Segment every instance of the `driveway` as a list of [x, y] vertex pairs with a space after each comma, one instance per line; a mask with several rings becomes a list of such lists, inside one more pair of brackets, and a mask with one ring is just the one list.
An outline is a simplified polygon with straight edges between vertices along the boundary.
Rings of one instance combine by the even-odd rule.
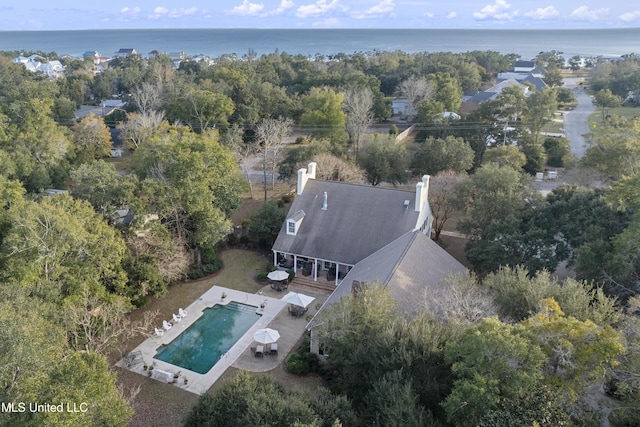
[[565, 134], [570, 144], [571, 151], [578, 159], [584, 156], [586, 151], [585, 142], [583, 135], [589, 133], [588, 117], [597, 109], [592, 102], [592, 98], [581, 89], [578, 85], [578, 81], [583, 79], [571, 78], [565, 78], [564, 83], [565, 87], [574, 90], [574, 94], [578, 102], [578, 104], [574, 110], [565, 113], [564, 118], [564, 122]]

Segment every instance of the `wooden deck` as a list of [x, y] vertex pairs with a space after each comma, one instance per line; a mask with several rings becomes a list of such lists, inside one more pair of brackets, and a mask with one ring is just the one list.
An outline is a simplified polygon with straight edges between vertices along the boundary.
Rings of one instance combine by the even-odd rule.
[[292, 284], [302, 288], [307, 288], [315, 292], [320, 292], [329, 295], [335, 290], [336, 286], [334, 281], [329, 282], [325, 278], [321, 277], [316, 281], [313, 280], [312, 276], [305, 276], [299, 275], [293, 280]]

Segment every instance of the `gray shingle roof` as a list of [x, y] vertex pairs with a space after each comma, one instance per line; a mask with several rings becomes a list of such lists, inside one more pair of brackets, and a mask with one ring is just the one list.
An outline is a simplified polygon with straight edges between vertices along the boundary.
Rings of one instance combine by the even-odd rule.
[[[295, 236], [286, 234], [285, 221], [272, 250], [353, 265], [360, 261], [396, 239], [416, 227], [419, 213], [414, 210], [416, 192], [338, 182], [310, 179], [306, 184], [303, 193], [294, 199], [289, 212], [305, 211], [305, 216]], [[322, 210], [324, 191], [328, 198], [328, 210]], [[409, 207], [404, 206], [404, 200], [409, 200]]]
[[[389, 288], [401, 311], [405, 313], [415, 313], [420, 307], [426, 294], [437, 294], [439, 289], [443, 286], [443, 282], [449, 275], [467, 274], [467, 269], [429, 237], [418, 231], [406, 233], [360, 262], [354, 266], [324, 304], [325, 307], [336, 302], [343, 296], [350, 295], [354, 281], [372, 283], [376, 281]], [[314, 325], [312, 320], [309, 325]]]

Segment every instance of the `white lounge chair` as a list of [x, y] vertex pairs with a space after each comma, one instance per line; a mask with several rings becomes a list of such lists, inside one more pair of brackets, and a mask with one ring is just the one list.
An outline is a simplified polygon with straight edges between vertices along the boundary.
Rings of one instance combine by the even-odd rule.
[[182, 317], [180, 315], [172, 314], [174, 323], [177, 323], [181, 321], [182, 319]]
[[156, 336], [160, 336], [159, 337], [163, 336], [164, 332], [164, 330], [159, 328], [155, 328], [155, 330]]
[[164, 330], [168, 331], [169, 330], [170, 330], [173, 325], [169, 322], [168, 323], [165, 319], [163, 322], [163, 326]]
[[179, 315], [183, 318], [187, 316], [187, 312], [181, 308], [179, 308]]

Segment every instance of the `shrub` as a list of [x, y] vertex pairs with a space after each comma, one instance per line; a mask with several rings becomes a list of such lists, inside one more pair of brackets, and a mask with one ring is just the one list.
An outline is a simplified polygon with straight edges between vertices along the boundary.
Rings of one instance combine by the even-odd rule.
[[293, 197], [291, 194], [286, 194], [282, 196], [282, 199], [284, 203], [290, 203], [292, 201]]
[[317, 357], [315, 353], [305, 352], [307, 353], [300, 353], [296, 352], [296, 353], [291, 354], [287, 360], [286, 365], [288, 371], [293, 374], [298, 375], [305, 375], [311, 372], [317, 372], [319, 366]]
[[223, 262], [217, 258], [207, 264], [203, 264], [201, 268], [195, 269], [190, 272], [189, 277], [192, 280], [198, 279], [217, 272], [223, 267]]

